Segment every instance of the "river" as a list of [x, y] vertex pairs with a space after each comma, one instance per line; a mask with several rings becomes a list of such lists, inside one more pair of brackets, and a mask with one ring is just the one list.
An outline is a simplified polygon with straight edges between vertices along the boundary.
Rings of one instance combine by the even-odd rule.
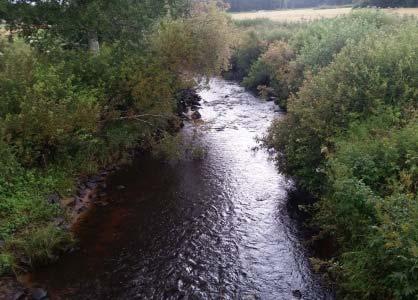
[[290, 217], [286, 205], [290, 184], [278, 171], [264, 150], [255, 151], [257, 144], [255, 137], [263, 135], [271, 121], [282, 116], [273, 103], [263, 101], [253, 96], [236, 84], [219, 79], [212, 79], [207, 89], [200, 90], [202, 101], [202, 123], [188, 124], [181, 133], [185, 139], [205, 150], [206, 156], [199, 160], [186, 159], [170, 164], [148, 156], [141, 157], [109, 177], [97, 203], [77, 230], [81, 249], [63, 257], [59, 262], [35, 273], [31, 280], [48, 290], [52, 299], [271, 299], [333, 299], [331, 293], [321, 285], [319, 278], [311, 271], [306, 251], [302, 244], [297, 221]]

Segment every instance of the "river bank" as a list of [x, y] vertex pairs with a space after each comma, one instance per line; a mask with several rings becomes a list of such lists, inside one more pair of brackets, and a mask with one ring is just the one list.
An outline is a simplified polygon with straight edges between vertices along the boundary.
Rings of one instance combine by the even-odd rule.
[[95, 205], [77, 229], [80, 240], [80, 250], [66, 255], [56, 264], [38, 270], [28, 279], [33, 286], [43, 286], [53, 299], [168, 299], [186, 296], [207, 299], [217, 296], [227, 298], [282, 299], [332, 299], [332, 294], [321, 286], [319, 277], [311, 271], [306, 249], [303, 245], [296, 221], [289, 216], [286, 207], [288, 182], [279, 174], [263, 150], [254, 151], [258, 144], [254, 138], [263, 133], [272, 117], [281, 117], [274, 104], [257, 99], [235, 84], [216, 79], [210, 82], [209, 89], [202, 89], [199, 94], [202, 98], [202, 122], [188, 123], [180, 134], [187, 143], [192, 141], [206, 152], [204, 159], [185, 159], [173, 164], [144, 154], [109, 176], [99, 193], [108, 204], [104, 206]]
[[[57, 192], [53, 192], [44, 200], [50, 205], [59, 207], [59, 214], [51, 216], [53, 224], [57, 229], [64, 231], [77, 239], [80, 225], [85, 217], [86, 219], [94, 206], [107, 206], [109, 203], [105, 201], [103, 195], [100, 191], [106, 188], [106, 181], [109, 176], [124, 166], [128, 165], [136, 157], [152, 151], [152, 145], [146, 149], [131, 149], [128, 154], [122, 158], [113, 158], [112, 163], [108, 165], [95, 175], [88, 176], [84, 175], [79, 176], [75, 181], [75, 191], [72, 196], [62, 196]], [[27, 277], [28, 271], [34, 268], [27, 269], [27, 265], [22, 271], [14, 276], [0, 276], [0, 300], [19, 299], [43, 299], [48, 297], [48, 291], [40, 286], [28, 284]], [[177, 134], [184, 125], [184, 121], [196, 120], [200, 118], [199, 110], [200, 104], [200, 98], [194, 89], [185, 89], [179, 91], [178, 95], [179, 99], [177, 113], [179, 120], [178, 122], [173, 122], [165, 131]], [[48, 263], [53, 264], [59, 261], [59, 257], [78, 250], [78, 245], [71, 240], [65, 245], [61, 245], [61, 250], [54, 253], [54, 259]], [[124, 189], [124, 185], [119, 185], [117, 189]], [[5, 245], [0, 244], [0, 248]], [[37, 267], [44, 267], [45, 265]]]

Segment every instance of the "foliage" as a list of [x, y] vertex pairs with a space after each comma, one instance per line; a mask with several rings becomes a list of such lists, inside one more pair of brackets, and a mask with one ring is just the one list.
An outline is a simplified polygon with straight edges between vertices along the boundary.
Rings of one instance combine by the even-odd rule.
[[[238, 46], [233, 56], [231, 72], [236, 76], [226, 76], [240, 80], [244, 78], [243, 85], [253, 91], [257, 91], [259, 86], [265, 86], [272, 91], [271, 96], [275, 97], [282, 108], [286, 109], [290, 95], [296, 93], [302, 84], [304, 77], [317, 72], [331, 63], [336, 55], [349, 43], [354, 44], [369, 34], [381, 30], [390, 30], [393, 25], [403, 21], [378, 11], [359, 11], [340, 18], [319, 20], [306, 24], [299, 24], [293, 25], [285, 23], [277, 23], [261, 19], [241, 21], [237, 22], [237, 26], [246, 30], [242, 37], [246, 42]], [[248, 52], [255, 48], [257, 51]], [[251, 53], [250, 58], [246, 53]], [[270, 62], [266, 57], [270, 57]]]
[[[8, 26], [19, 28], [22, 38], [15, 38], [14, 43], [0, 41], [0, 242], [0, 275], [12, 271], [21, 271], [22, 266], [31, 268], [52, 260], [72, 242], [69, 232], [56, 226], [55, 221], [65, 219], [65, 212], [56, 201], [50, 201], [51, 194], [66, 197], [74, 193], [76, 178], [94, 173], [107, 164], [124, 159], [132, 149], [156, 147], [161, 138], [176, 130], [179, 122], [177, 115], [178, 91], [193, 86], [197, 77], [216, 75], [228, 66], [231, 44], [229, 18], [213, 4], [205, 4], [191, 9], [181, 1], [122, 1], [38, 1], [30, 6], [27, 1], [2, 2], [6, 6]], [[83, 46], [85, 35], [92, 28], [98, 32], [100, 51], [93, 55]], [[91, 18], [91, 13], [98, 11], [97, 17]], [[73, 44], [80, 38], [81, 45]], [[136, 35], [129, 34], [132, 29]]]
[[417, 1], [411, 0], [356, 0], [358, 1], [354, 1], [356, 7], [361, 7], [373, 6], [378, 7], [417, 7], [418, 5]]
[[298, 54], [298, 61], [311, 71], [316, 72], [321, 68], [326, 66], [332, 62], [335, 55], [339, 53], [344, 46], [348, 43], [356, 43], [369, 34], [385, 26], [396, 22], [396, 18], [378, 11], [356, 11], [351, 14], [334, 19], [326, 19], [314, 22], [311, 25], [300, 31], [292, 38], [291, 43], [292, 46]]
[[229, 61], [231, 54], [231, 47], [234, 38], [230, 29], [230, 21], [225, 13], [219, 13], [215, 4], [212, 3], [206, 6], [198, 6], [191, 14], [189, 18], [176, 20], [170, 19], [163, 20], [155, 32], [153, 39], [153, 46], [157, 56], [162, 58], [161, 63], [170, 70], [177, 73], [181, 71], [183, 76], [192, 78], [198, 75], [211, 76], [218, 74], [229, 66]]
[[[333, 236], [340, 246], [336, 262], [325, 264], [337, 271], [340, 297], [347, 299], [415, 299], [418, 294], [418, 259], [416, 246], [418, 242], [417, 210], [418, 152], [417, 128], [418, 80], [418, 44], [409, 42], [418, 38], [417, 23], [415, 19], [395, 20], [374, 14], [375, 22], [361, 22], [352, 28], [358, 27], [360, 32], [368, 32], [361, 41], [348, 37], [338, 54], [322, 56], [332, 58], [328, 64], [305, 74], [306, 78], [298, 92], [290, 97], [288, 104], [288, 113], [285, 118], [274, 122], [265, 140], [266, 146], [277, 149], [276, 161], [283, 172], [294, 177], [298, 183], [320, 199], [316, 207], [315, 223], [323, 229], [321, 233]], [[336, 42], [323, 45], [311, 53], [332, 53]], [[299, 35], [295, 40], [307, 46], [312, 35]], [[304, 47], [294, 46], [300, 53], [299, 59], [315, 56], [307, 56]], [[322, 49], [328, 45], [332, 50]], [[375, 24], [369, 31], [370, 24]]]
[[389, 113], [352, 126], [346, 136], [340, 137], [336, 140], [336, 150], [329, 161], [328, 174], [329, 186], [328, 191], [319, 205], [317, 220], [329, 232], [337, 238], [341, 246], [342, 288], [351, 295], [364, 299], [379, 298], [413, 299], [418, 293], [418, 255], [416, 247], [418, 243], [418, 225], [415, 221], [418, 216], [417, 196], [418, 171], [418, 151], [417, 120], [413, 119], [404, 127], [398, 128], [400, 120], [394, 121]]
[[243, 85], [247, 88], [254, 91], [259, 90], [267, 90], [259, 88], [263, 86], [269, 87], [269, 92], [266, 93], [265, 97], [273, 96], [281, 107], [285, 108], [287, 99], [291, 94], [296, 92], [301, 83], [303, 76], [303, 70], [302, 65], [295, 61], [296, 56], [294, 51], [287, 43], [280, 41], [271, 43], [266, 52], [260, 56], [256, 63], [253, 64], [247, 77], [244, 78]]
[[29, 38], [42, 28], [47, 29], [53, 36], [61, 38], [66, 47], [75, 48], [87, 48], [92, 39], [105, 43], [123, 42], [127, 46], [138, 46], [142, 40], [143, 31], [148, 28], [159, 18], [169, 13], [173, 16], [183, 15], [187, 11], [186, 0], [173, 0], [169, 1], [159, 0], [150, 1], [110, 0], [99, 0], [85, 1], [79, 0], [61, 1], [57, 0], [47, 1], [39, 0], [35, 1], [23, 0], [16, 1], [2, 0], [4, 11], [0, 18], [5, 19], [9, 27], [13, 29], [19, 29], [22, 35]]
[[228, 78], [241, 81], [248, 75], [252, 67], [263, 53], [268, 49], [269, 44], [279, 41], [288, 41], [297, 30], [304, 27], [304, 24], [292, 23], [280, 23], [274, 22], [268, 19], [255, 19], [253, 20], [247, 20], [235, 21], [236, 28], [241, 32], [238, 43], [235, 46], [230, 63], [231, 66], [229, 71], [224, 76]]
[[311, 79], [306, 81], [297, 95], [292, 98], [289, 105], [289, 113], [284, 121], [274, 125], [270, 136], [272, 144], [279, 149], [280, 155], [277, 160], [284, 171], [294, 175], [298, 178], [303, 186], [314, 192], [321, 186], [324, 178], [323, 165], [327, 152], [332, 150], [333, 144], [330, 138], [346, 128], [352, 121], [362, 119], [379, 112], [379, 107], [386, 106], [392, 106], [399, 107], [401, 114], [406, 117], [410, 114], [409, 110], [416, 104], [417, 94], [417, 69], [414, 63], [417, 59], [416, 46], [408, 42], [417, 35], [416, 23], [412, 22], [408, 27], [405, 23], [403, 27], [391, 33], [382, 32], [371, 35], [357, 45], [353, 44], [345, 48], [330, 66], [323, 69]]

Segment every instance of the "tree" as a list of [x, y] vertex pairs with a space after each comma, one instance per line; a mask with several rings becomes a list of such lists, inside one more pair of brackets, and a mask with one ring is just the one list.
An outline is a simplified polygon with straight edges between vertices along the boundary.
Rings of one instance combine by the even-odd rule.
[[23, 0], [12, 1], [8, 0], [2, 0], [0, 7], [0, 17], [6, 21], [10, 29], [18, 29], [23, 36], [31, 36], [40, 29], [47, 29], [49, 33], [63, 39], [68, 47], [84, 47], [95, 53], [99, 52], [101, 42], [108, 42], [123, 41], [132, 46], [137, 46], [146, 28], [150, 26], [156, 19], [167, 14], [174, 16], [183, 14], [186, 10], [188, 5], [188, 0], [155, 0], [151, 1], [145, 0], [69, 0], [65, 1], [57, 0], [37, 0], [33, 1]]
[[418, 5], [418, 1], [414, 0], [358, 0], [360, 1], [356, 1], [357, 5], [362, 6], [368, 6], [387, 7], [417, 7]]

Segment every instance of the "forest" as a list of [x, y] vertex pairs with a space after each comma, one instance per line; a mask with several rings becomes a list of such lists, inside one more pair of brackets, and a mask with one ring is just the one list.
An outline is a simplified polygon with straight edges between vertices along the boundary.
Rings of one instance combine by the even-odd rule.
[[[176, 153], [179, 133], [184, 125], [184, 110], [198, 86], [207, 86], [210, 78], [216, 77], [239, 83], [253, 98], [278, 105], [268, 113], [280, 111], [280, 116], [270, 123], [267, 132], [256, 132], [261, 150], [271, 154], [278, 173], [314, 199], [313, 203], [294, 204], [309, 215], [306, 226], [313, 232], [308, 243], [327, 242], [331, 253], [310, 257], [310, 266], [335, 293], [337, 299], [418, 299], [418, 18], [389, 14], [380, 10], [359, 8], [344, 16], [303, 22], [277, 22], [266, 19], [232, 20], [221, 1], [154, 0], [150, 1], [113, 0], [29, 1], [0, 1], [0, 179], [0, 276], [8, 276], [17, 276], [49, 265], [75, 249], [78, 237], [69, 229], [71, 222], [68, 212], [61, 204], [76, 195], [79, 183], [111, 166], [130, 163], [137, 153], [148, 153], [160, 148]], [[253, 219], [235, 216], [231, 223], [208, 224], [211, 229], [217, 226], [230, 231], [218, 236], [197, 231], [199, 250], [204, 249], [212, 237], [219, 249], [212, 254], [221, 265], [205, 282], [191, 283], [183, 279], [167, 290], [180, 297], [186, 295], [185, 290], [205, 289], [212, 280], [221, 286], [219, 296], [233, 284], [223, 277], [234, 264], [217, 255], [223, 251], [245, 260], [239, 251], [255, 251], [264, 247], [236, 246], [251, 234], [239, 230], [239, 239], [226, 245], [239, 220], [249, 226]], [[232, 1], [228, 2], [232, 11], [346, 4], [349, 1], [256, 1]], [[189, 217], [171, 207], [170, 212], [186, 226], [182, 232], [188, 232], [193, 224], [222, 209], [213, 205], [205, 211], [194, 212]], [[209, 180], [197, 170], [214, 170], [194, 165], [185, 168], [163, 164], [171, 178], [184, 169], [193, 172], [188, 181]], [[186, 261], [192, 266], [183, 268], [189, 276], [198, 272], [199, 259], [186, 257], [192, 247], [179, 254], [175, 248], [167, 257]], [[416, 6], [416, 1], [366, 0], [358, 6]], [[223, 205], [225, 195], [232, 193], [233, 178], [224, 181], [217, 180], [209, 185], [227, 189], [215, 195]], [[180, 188], [171, 194], [183, 196], [178, 205], [201, 196], [206, 190], [199, 190], [189, 199]], [[227, 125], [206, 129], [211, 132], [207, 140], [228, 131]], [[247, 199], [244, 192], [235, 203], [219, 214], [219, 219], [234, 210], [234, 206]], [[251, 277], [247, 269], [240, 273], [234, 269], [232, 279], [244, 281]], [[238, 156], [228, 161], [227, 177], [233, 172], [239, 153], [227, 151]], [[265, 177], [265, 173], [237, 168], [243, 174]], [[223, 160], [217, 156], [226, 147], [224, 140], [210, 162]], [[253, 202], [261, 206], [267, 196], [261, 191]], [[289, 293], [302, 300], [302, 292], [295, 288]], [[219, 116], [234, 111], [233, 101]], [[161, 268], [167, 277], [162, 263], [148, 269]], [[184, 238], [176, 244], [178, 248], [189, 239]], [[232, 95], [222, 96], [222, 101], [229, 101]], [[152, 251], [158, 259], [165, 255]], [[230, 119], [238, 123], [239, 114]], [[169, 222], [163, 219], [156, 227]], [[146, 235], [149, 241], [161, 243]], [[242, 295], [232, 289], [231, 295]], [[153, 217], [161, 211], [151, 211]]]

